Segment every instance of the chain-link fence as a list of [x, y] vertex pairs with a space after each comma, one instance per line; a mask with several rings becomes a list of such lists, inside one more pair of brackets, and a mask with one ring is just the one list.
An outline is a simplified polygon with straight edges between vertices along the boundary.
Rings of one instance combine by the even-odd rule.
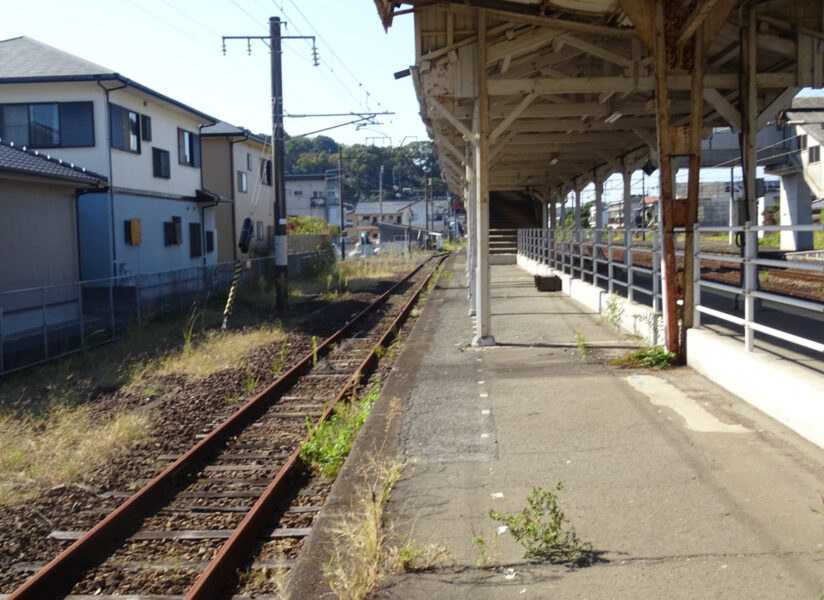
[[[0, 375], [121, 337], [127, 328], [163, 314], [186, 311], [195, 302], [227, 294], [233, 278], [234, 262], [166, 272], [78, 282], [69, 284], [0, 292]], [[296, 238], [314, 238], [295, 240], [295, 249], [303, 252], [289, 254], [288, 276], [292, 280], [312, 274], [327, 257], [328, 252], [322, 250], [324, 236], [288, 236]], [[243, 261], [240, 288], [258, 284], [261, 277], [274, 282], [274, 258], [268, 257]]]

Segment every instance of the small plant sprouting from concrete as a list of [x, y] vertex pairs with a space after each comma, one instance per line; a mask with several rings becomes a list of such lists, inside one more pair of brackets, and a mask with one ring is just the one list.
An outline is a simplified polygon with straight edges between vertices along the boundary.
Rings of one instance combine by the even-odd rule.
[[317, 363], [318, 357], [318, 351], [317, 336], [312, 336], [313, 358], [313, 365], [314, 367]]
[[591, 544], [581, 541], [574, 529], [566, 523], [567, 519], [558, 505], [557, 493], [563, 489], [563, 485], [558, 483], [550, 490], [539, 488], [532, 489], [527, 500], [527, 505], [520, 513], [508, 515], [495, 511], [490, 511], [490, 518], [507, 526], [510, 533], [524, 548], [523, 558], [532, 558], [561, 563], [575, 561], [592, 552]]
[[576, 333], [574, 337], [577, 345], [577, 351], [580, 358], [584, 359], [589, 355], [589, 351], [586, 345], [586, 337], [582, 334]]
[[622, 357], [617, 358], [611, 361], [613, 365], [625, 368], [649, 368], [658, 370], [670, 367], [676, 359], [675, 352], [668, 352], [661, 344], [635, 350]]
[[605, 323], [616, 328], [620, 327], [624, 313], [624, 308], [618, 300], [617, 296], [610, 295], [606, 301], [603, 309], [601, 313], [601, 320]]
[[472, 545], [478, 554], [478, 559], [476, 564], [479, 568], [486, 569], [495, 567], [498, 562], [500, 552], [498, 543], [499, 539], [498, 531], [494, 532], [491, 545], [489, 544], [484, 536], [478, 535], [473, 536], [472, 540]]

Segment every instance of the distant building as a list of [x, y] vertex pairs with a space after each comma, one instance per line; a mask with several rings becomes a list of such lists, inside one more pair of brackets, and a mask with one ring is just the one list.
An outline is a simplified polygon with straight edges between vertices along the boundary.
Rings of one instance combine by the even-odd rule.
[[[352, 225], [359, 235], [366, 231], [372, 241], [377, 241], [379, 224], [386, 224], [408, 226], [423, 230], [427, 229], [427, 202], [421, 197], [416, 199], [406, 200], [388, 200], [381, 202], [374, 201], [358, 202], [351, 216]], [[442, 233], [446, 230], [450, 206], [448, 198], [444, 197], [429, 199], [428, 205], [429, 215], [429, 230], [433, 232]]]
[[243, 222], [247, 217], [253, 221], [254, 233], [249, 252], [257, 255], [270, 255], [274, 246], [274, 191], [270, 139], [253, 134], [249, 131], [223, 122], [203, 128], [201, 136], [203, 159], [203, 183], [205, 188], [227, 200], [216, 207], [218, 262], [232, 261], [243, 256], [238, 247], [238, 241]]
[[[334, 206], [339, 210], [339, 204], [327, 202], [327, 194], [329, 190], [327, 174], [293, 174], [286, 176], [286, 210], [288, 216], [305, 217], [309, 216], [320, 218], [329, 222], [339, 222], [339, 215], [334, 217], [327, 212]], [[336, 192], [333, 198], [337, 198]]]

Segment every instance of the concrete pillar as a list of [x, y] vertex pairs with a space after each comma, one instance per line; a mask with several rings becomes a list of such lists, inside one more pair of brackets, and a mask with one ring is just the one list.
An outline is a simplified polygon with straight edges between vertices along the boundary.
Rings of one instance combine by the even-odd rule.
[[[812, 225], [812, 215], [810, 205], [811, 192], [804, 178], [803, 172], [786, 175], [782, 175], [780, 181], [780, 225]], [[814, 249], [813, 238], [813, 232], [780, 231], [780, 250], [797, 251]]]
[[556, 203], [558, 199], [550, 197], [548, 202], [549, 212], [549, 220], [548, 227], [551, 229], [555, 229], [557, 226]]

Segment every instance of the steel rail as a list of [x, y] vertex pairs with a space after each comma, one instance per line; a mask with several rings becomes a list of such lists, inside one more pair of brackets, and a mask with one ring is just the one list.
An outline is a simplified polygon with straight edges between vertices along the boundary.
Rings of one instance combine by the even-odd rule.
[[[355, 327], [361, 319], [384, 303], [396, 290], [414, 276], [428, 261], [424, 261], [408, 273], [346, 324], [286, 372], [199, 442], [70, 546], [53, 559], [8, 596], [6, 600], [40, 600], [63, 597], [63, 591], [77, 580], [77, 576], [94, 563], [114, 544], [130, 535], [147, 512], [176, 486], [180, 477], [187, 475], [194, 467], [202, 463], [242, 426], [252, 421], [265, 410], [319, 357], [327, 354], [335, 343]], [[279, 475], [269, 486], [272, 487], [283, 478]]]
[[[267, 487], [250, 511], [237, 527], [187, 593], [183, 600], [207, 600], [215, 598], [240, 562], [246, 555], [250, 546], [254, 541], [281, 499], [280, 494], [285, 486], [289, 476], [297, 463], [301, 448], [300, 444], [287, 460], [281, 470]], [[446, 255], [436, 256], [436, 266], [425, 280], [420, 284], [402, 310], [347, 381], [335, 399], [327, 405], [322, 415], [315, 425], [319, 425], [331, 415], [337, 404], [345, 400], [347, 396], [370, 375], [378, 363], [377, 348], [384, 347], [406, 318], [437, 267], [444, 259]]]

